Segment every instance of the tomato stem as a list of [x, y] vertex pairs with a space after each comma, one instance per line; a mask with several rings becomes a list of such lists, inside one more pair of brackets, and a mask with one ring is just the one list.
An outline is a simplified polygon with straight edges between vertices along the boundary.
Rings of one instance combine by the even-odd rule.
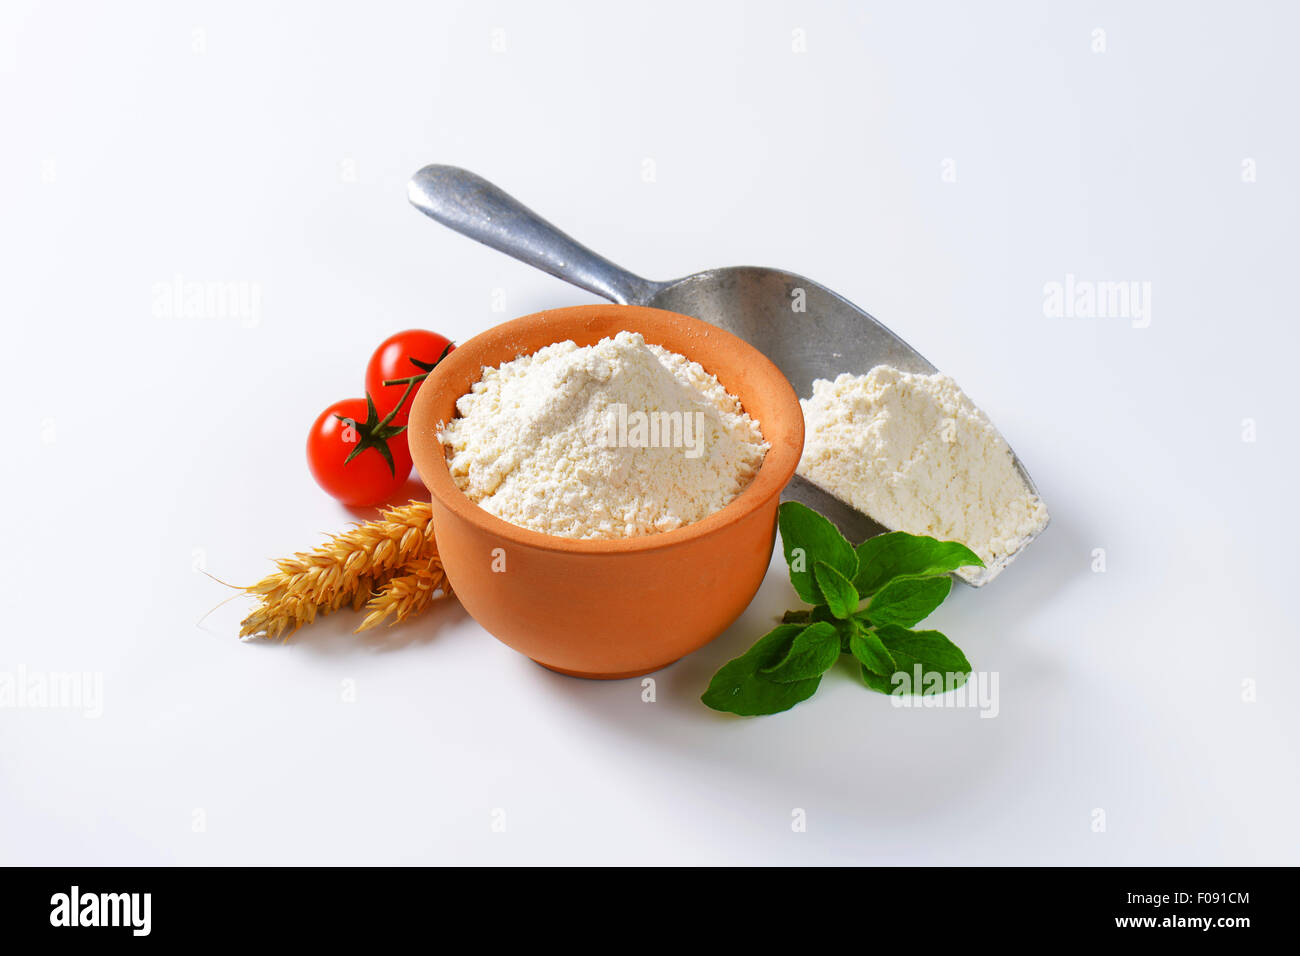
[[423, 371], [419, 374], [403, 378], [382, 380], [382, 386], [406, 385], [406, 389], [398, 403], [381, 424], [387, 424], [396, 412], [402, 408], [414, 387], [425, 380], [433, 369], [448, 355], [453, 346], [449, 341], [439, 356], [433, 363], [427, 363], [412, 357], [408, 360]]
[[[417, 383], [413, 381], [408, 383], [404, 392], [401, 398], [394, 408], [379, 422], [380, 426], [387, 426], [405, 403], [407, 398], [415, 387]], [[385, 386], [390, 383], [384, 382]]]
[[[407, 430], [405, 425], [394, 428], [389, 422], [393, 415], [392, 411], [381, 421], [372, 398], [367, 392], [366, 396], [367, 418], [365, 423], [351, 422], [359, 437], [356, 446], [344, 460], [345, 465], [349, 463], [367, 448], [374, 448], [387, 463], [391, 473], [395, 474], [395, 465], [387, 440]], [[351, 420], [336, 413], [335, 418], [345, 423]]]

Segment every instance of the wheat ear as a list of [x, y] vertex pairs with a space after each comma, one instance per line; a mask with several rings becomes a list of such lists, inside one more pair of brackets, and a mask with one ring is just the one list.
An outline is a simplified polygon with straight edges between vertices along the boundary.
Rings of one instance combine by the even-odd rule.
[[332, 537], [312, 551], [299, 553], [276, 562], [277, 570], [245, 590], [259, 599], [259, 605], [241, 624], [240, 637], [285, 638], [320, 614], [329, 613], [347, 604], [359, 610], [376, 590], [415, 559], [436, 556], [430, 503], [413, 501], [407, 505], [386, 509], [379, 520], [363, 523]]
[[431, 554], [423, 555], [389, 578], [366, 605], [367, 615], [355, 631], [359, 633], [377, 626], [391, 616], [389, 627], [419, 613], [429, 606], [435, 598], [448, 596], [451, 592], [440, 558], [436, 551]]

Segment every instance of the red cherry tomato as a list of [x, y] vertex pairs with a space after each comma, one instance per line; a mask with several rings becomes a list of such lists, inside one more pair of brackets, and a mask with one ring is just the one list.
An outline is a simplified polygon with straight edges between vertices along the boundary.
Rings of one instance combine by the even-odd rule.
[[[308, 464], [313, 476], [322, 489], [344, 504], [359, 507], [387, 503], [409, 476], [412, 464], [404, 433], [394, 436], [388, 434], [392, 427], [379, 425], [382, 413], [375, 414], [361, 397], [335, 402], [320, 414], [311, 428], [307, 443]], [[392, 467], [379, 446], [385, 444], [392, 459]]]
[[[397, 333], [384, 340], [373, 353], [366, 370], [365, 387], [382, 417], [395, 408], [406, 390], [406, 385], [384, 386], [383, 381], [407, 378], [424, 373], [455, 347], [449, 339], [437, 333], [425, 330], [414, 329]], [[415, 395], [422, 383], [418, 383], [391, 421], [395, 426], [406, 424]]]

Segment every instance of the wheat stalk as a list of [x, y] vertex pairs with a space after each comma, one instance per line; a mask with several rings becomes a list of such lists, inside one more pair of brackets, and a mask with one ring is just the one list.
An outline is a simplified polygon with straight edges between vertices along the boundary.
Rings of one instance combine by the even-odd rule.
[[366, 605], [367, 615], [356, 629], [358, 633], [377, 626], [391, 616], [390, 626], [401, 622], [427, 608], [435, 598], [450, 595], [450, 588], [439, 556], [435, 550], [432, 554], [422, 555], [391, 576]]
[[315, 549], [276, 561], [277, 570], [245, 590], [259, 599], [259, 605], [241, 624], [240, 637], [286, 638], [319, 614], [327, 614], [347, 604], [358, 611], [378, 589], [383, 589], [395, 576], [404, 577], [437, 560], [430, 503], [413, 501], [407, 505], [386, 509], [379, 520], [363, 523], [332, 537]]

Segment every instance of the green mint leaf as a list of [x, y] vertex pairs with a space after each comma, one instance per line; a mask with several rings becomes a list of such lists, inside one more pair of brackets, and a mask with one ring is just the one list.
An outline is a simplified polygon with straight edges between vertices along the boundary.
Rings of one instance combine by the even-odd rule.
[[901, 532], [890, 532], [865, 540], [856, 550], [858, 567], [852, 581], [862, 597], [869, 597], [890, 581], [900, 578], [930, 577], [946, 574], [966, 566], [984, 567], [982, 560], [966, 546], [957, 542], [942, 541], [926, 536], [916, 536]]
[[859, 597], [857, 592], [849, 578], [827, 563], [819, 560], [814, 563], [814, 576], [816, 583], [826, 600], [826, 605], [836, 618], [847, 619], [856, 611], [859, 603]]
[[893, 624], [910, 628], [931, 614], [947, 598], [952, 586], [952, 579], [945, 575], [940, 577], [895, 579], [880, 589], [870, 600], [869, 605], [856, 615], [860, 619], [865, 619], [876, 625]]
[[762, 637], [746, 653], [724, 665], [714, 676], [700, 700], [710, 708], [743, 716], [766, 715], [786, 710], [815, 693], [821, 676], [787, 683], [772, 681], [758, 673], [761, 669], [775, 665], [787, 657], [796, 636], [806, 628], [801, 624], [782, 624]]
[[835, 627], [826, 621], [809, 625], [796, 635], [785, 657], [776, 664], [762, 669], [759, 676], [780, 683], [787, 683], [821, 677], [840, 657], [840, 639]]
[[849, 641], [849, 650], [866, 671], [888, 679], [897, 669], [896, 662], [879, 637], [873, 631], [857, 626]]
[[883, 675], [874, 673], [864, 664], [860, 664], [860, 677], [866, 686], [878, 692], [885, 694], [891, 694], [895, 692], [895, 686], [893, 682], [893, 675]]
[[927, 695], [951, 690], [964, 684], [972, 669], [964, 653], [944, 635], [937, 631], [914, 631], [895, 625], [884, 625], [876, 628], [876, 633], [895, 661], [897, 669], [890, 679], [891, 689], [886, 691]]
[[822, 604], [824, 600], [814, 578], [814, 566], [816, 561], [823, 561], [851, 580], [858, 571], [858, 560], [852, 546], [828, 519], [803, 504], [791, 501], [782, 503], [779, 508], [778, 519], [784, 553], [790, 572], [790, 579], [796, 591], [802, 599], [811, 604]]

